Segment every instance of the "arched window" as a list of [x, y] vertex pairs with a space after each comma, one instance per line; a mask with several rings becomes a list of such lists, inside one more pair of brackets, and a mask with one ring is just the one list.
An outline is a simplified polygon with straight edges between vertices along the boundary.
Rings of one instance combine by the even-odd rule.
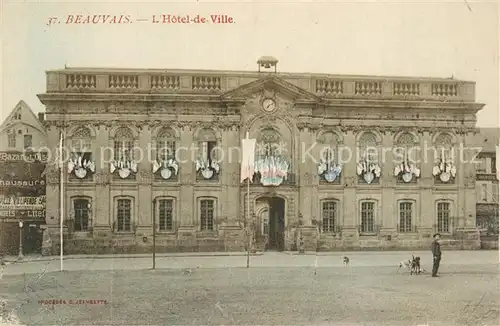
[[212, 161], [217, 161], [217, 153], [216, 149], [217, 145], [217, 138], [213, 130], [207, 129], [202, 129], [198, 134], [197, 138], [199, 151], [198, 153], [199, 159], [202, 159], [208, 166], [212, 166]]
[[160, 161], [165, 161], [171, 159], [176, 159], [176, 139], [175, 134], [172, 129], [167, 128], [163, 128], [157, 135], [156, 144], [157, 159]]
[[376, 163], [378, 162], [377, 137], [372, 132], [364, 132], [361, 136], [359, 140], [359, 152], [361, 160], [365, 160], [369, 162]]
[[126, 127], [122, 127], [117, 130], [114, 137], [114, 161], [133, 161], [134, 155], [133, 151], [134, 145], [134, 139], [132, 131]]
[[325, 132], [320, 136], [318, 140], [321, 145], [321, 150], [320, 157], [324, 162], [333, 163], [339, 163], [339, 143], [340, 143], [338, 135], [333, 132]]
[[272, 128], [264, 128], [259, 134], [257, 142], [257, 157], [260, 158], [275, 156], [279, 156], [283, 155], [283, 148], [281, 147], [279, 134]]
[[449, 134], [443, 133], [440, 134], [440, 135], [436, 137], [435, 142], [436, 153], [435, 158], [436, 163], [441, 161], [442, 160], [446, 162], [454, 160], [453, 159], [453, 142], [452, 138]]
[[396, 152], [394, 158], [395, 163], [401, 163], [406, 162], [409, 164], [413, 164], [417, 162], [417, 154], [416, 139], [411, 133], [405, 132], [398, 137], [396, 141]]
[[91, 131], [86, 127], [81, 127], [75, 131], [75, 132], [71, 137], [71, 152], [74, 159], [80, 158], [84, 161], [92, 161], [92, 138]]

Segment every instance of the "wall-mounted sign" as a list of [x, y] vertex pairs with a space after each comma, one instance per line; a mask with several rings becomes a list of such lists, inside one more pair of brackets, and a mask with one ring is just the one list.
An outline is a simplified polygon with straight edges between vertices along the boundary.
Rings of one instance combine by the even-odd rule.
[[0, 152], [0, 162], [24, 162], [28, 163], [43, 162], [47, 162], [48, 156], [48, 154], [44, 152]]
[[30, 187], [45, 186], [45, 180], [14, 180], [16, 179], [10, 180], [6, 180], [0, 179], [0, 186], [3, 187]]
[[479, 181], [498, 181], [497, 176], [494, 174], [482, 174], [478, 173], [477, 175], [476, 173], [476, 179]]
[[15, 219], [44, 219], [45, 217], [45, 210], [18, 210], [0, 209], [0, 219], [10, 219], [8, 218]]
[[30, 210], [45, 209], [46, 197], [44, 194], [44, 196], [32, 197], [27, 197], [5, 196], [0, 196], [0, 209], [8, 209], [12, 210], [21, 209], [21, 210], [26, 209]]

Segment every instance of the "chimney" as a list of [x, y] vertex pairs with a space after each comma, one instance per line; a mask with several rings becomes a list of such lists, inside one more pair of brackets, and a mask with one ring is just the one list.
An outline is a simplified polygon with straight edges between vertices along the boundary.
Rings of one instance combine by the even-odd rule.
[[38, 113], [38, 118], [40, 122], [43, 122], [45, 120], [45, 116], [43, 112], [39, 112], [41, 113]]

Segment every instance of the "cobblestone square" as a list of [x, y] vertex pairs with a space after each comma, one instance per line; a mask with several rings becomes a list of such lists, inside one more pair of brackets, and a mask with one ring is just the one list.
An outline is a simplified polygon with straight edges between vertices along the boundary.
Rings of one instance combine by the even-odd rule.
[[[22, 275], [7, 271], [0, 282], [0, 296], [6, 301], [5, 314], [13, 310], [22, 324], [29, 325], [84, 325], [177, 325], [181, 324], [200, 325], [222, 324], [353, 325], [499, 325], [498, 264], [488, 260], [483, 263], [443, 264], [440, 278], [431, 278], [429, 273], [417, 276], [397, 272], [397, 266], [388, 266], [375, 258], [373, 264], [355, 263], [362, 258], [353, 258], [354, 263], [348, 268], [338, 264], [319, 264], [315, 274], [313, 265], [300, 264], [285, 266], [284, 262], [302, 259], [314, 263], [314, 257], [297, 257], [283, 254], [253, 257], [255, 265], [248, 269], [232, 263], [196, 267], [195, 259], [184, 258], [186, 269], [177, 264], [175, 268], [150, 270], [144, 264], [141, 270], [116, 269], [102, 270], [92, 269], [42, 273]], [[245, 261], [245, 257], [211, 257], [215, 261]], [[39, 300], [64, 300], [56, 304], [40, 304]], [[340, 257], [320, 257], [320, 261], [338, 261]], [[263, 263], [264, 259], [276, 261], [278, 266]], [[80, 302], [76, 300], [102, 300]], [[30, 263], [17, 265], [27, 267]]]

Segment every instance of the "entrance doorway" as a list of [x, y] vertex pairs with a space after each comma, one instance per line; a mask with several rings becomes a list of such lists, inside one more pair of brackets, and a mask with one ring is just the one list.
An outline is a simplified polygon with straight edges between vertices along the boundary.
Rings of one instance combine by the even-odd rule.
[[257, 225], [259, 225], [256, 236], [257, 247], [261, 250], [263, 249], [273, 251], [283, 251], [285, 247], [285, 200], [278, 197], [262, 197], [256, 200], [256, 206], [258, 210], [258, 221]]

